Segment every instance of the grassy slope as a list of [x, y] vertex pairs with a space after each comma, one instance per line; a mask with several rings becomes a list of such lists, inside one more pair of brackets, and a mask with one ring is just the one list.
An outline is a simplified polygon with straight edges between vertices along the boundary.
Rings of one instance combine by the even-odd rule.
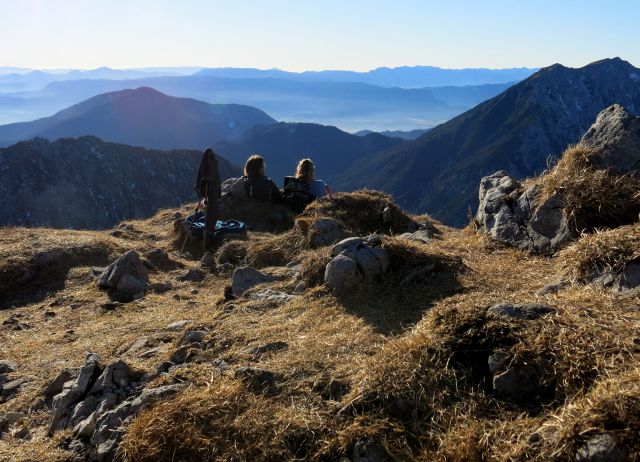
[[[286, 460], [294, 456], [330, 460], [346, 454], [354, 443], [371, 437], [399, 460], [455, 460], [572, 459], [576, 443], [599, 427], [614, 431], [638, 458], [638, 443], [629, 436], [638, 431], [640, 384], [637, 340], [640, 335], [640, 297], [625, 297], [591, 287], [575, 286], [557, 294], [538, 296], [535, 291], [558, 277], [554, 258], [532, 257], [516, 250], [494, 247], [474, 232], [441, 227], [442, 238], [413, 248], [443, 258], [460, 258], [459, 271], [416, 287], [400, 289], [386, 282], [368, 292], [338, 300], [322, 287], [309, 288], [298, 300], [281, 306], [241, 298], [231, 312], [219, 303], [229, 279], [208, 274], [203, 283], [177, 282], [173, 273], [151, 273], [151, 281], [171, 281], [174, 289], [162, 295], [153, 294], [109, 312], [99, 309], [108, 299], [88, 275], [90, 265], [100, 264], [127, 249], [166, 248], [174, 259], [188, 267], [196, 267], [196, 262], [184, 260], [172, 250], [171, 212], [165, 210], [150, 220], [131, 222], [133, 229], [116, 238], [104, 232], [3, 229], [0, 242], [0, 275], [5, 275], [35, 254], [51, 248], [81, 248], [76, 267], [53, 269], [34, 282], [32, 288], [50, 280], [49, 294], [18, 296], [17, 307], [0, 312], [1, 320], [18, 315], [32, 327], [18, 332], [0, 326], [0, 358], [12, 359], [21, 366], [14, 375], [30, 378], [15, 398], [0, 406], [0, 412], [29, 409], [40, 397], [43, 389], [63, 368], [81, 366], [86, 351], [98, 352], [106, 364], [120, 356], [136, 368], [150, 370], [173, 350], [182, 333], [165, 329], [174, 320], [191, 319], [194, 326], [208, 331], [213, 345], [204, 355], [226, 360], [233, 368], [247, 364], [280, 372], [283, 378], [273, 394], [252, 393], [230, 374], [224, 375], [208, 363], [190, 365], [162, 381], [191, 381], [188, 390], [140, 415], [131, 427], [124, 446], [131, 460], [171, 460], [173, 454], [188, 460]], [[557, 378], [556, 395], [534, 411], [505, 404], [484, 392], [463, 352], [495, 348], [510, 352], [515, 360], [543, 364], [544, 373]], [[37, 411], [28, 415], [33, 438], [29, 441], [0, 439], [0, 460], [62, 461], [70, 455], [56, 446], [64, 434], [52, 439], [45, 437], [48, 412]], [[547, 302], [558, 309], [558, 314], [537, 321], [519, 322], [486, 319], [484, 308], [498, 302]], [[145, 361], [126, 350], [142, 335], [167, 351]], [[417, 410], [409, 417], [396, 418], [385, 410], [385, 403], [396, 396], [412, 400]], [[244, 352], [247, 348], [275, 341], [286, 341], [290, 348], [255, 359]], [[325, 399], [323, 391], [332, 378], [349, 387], [341, 400]], [[362, 403], [360, 412], [339, 417], [336, 412], [349, 402]], [[292, 290], [292, 281], [274, 284]], [[541, 436], [537, 443], [530, 437], [535, 432]]]

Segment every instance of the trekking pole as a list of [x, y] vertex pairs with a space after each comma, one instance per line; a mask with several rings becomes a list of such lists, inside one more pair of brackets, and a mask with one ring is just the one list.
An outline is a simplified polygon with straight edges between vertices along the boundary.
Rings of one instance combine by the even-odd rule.
[[206, 217], [208, 213], [208, 207], [209, 205], [207, 201], [208, 201], [208, 182], [206, 182], [205, 185], [205, 193], [204, 198], [203, 200], [206, 205], [205, 206], [205, 228], [203, 236], [203, 257], [206, 252], [206, 242], [207, 234], [208, 230], [206, 228], [206, 224], [207, 222]]

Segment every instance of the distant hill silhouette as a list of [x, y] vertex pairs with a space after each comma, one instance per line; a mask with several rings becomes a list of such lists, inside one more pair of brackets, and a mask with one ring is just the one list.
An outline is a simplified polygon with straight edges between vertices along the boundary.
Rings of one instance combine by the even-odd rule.
[[358, 82], [335, 82], [292, 80], [284, 78], [225, 78], [203, 75], [187, 76], [164, 76], [129, 80], [95, 79], [69, 80], [52, 82], [40, 91], [13, 93], [10, 99], [0, 99], [0, 121], [21, 121], [47, 115], [100, 94], [145, 86], [173, 96], [193, 98], [203, 102], [243, 104], [259, 108], [278, 120], [317, 123], [338, 126], [346, 130], [370, 129], [381, 130], [402, 128], [410, 129], [436, 125], [504, 91], [511, 83], [471, 86], [445, 87], [434, 87], [415, 89], [389, 88]]
[[377, 133], [386, 136], [394, 138], [399, 138], [405, 140], [413, 140], [425, 134], [430, 129], [418, 129], [406, 131], [398, 130], [388, 130], [384, 131], [376, 132], [369, 130], [363, 130], [353, 133], [358, 136], [365, 136], [373, 133]]
[[302, 158], [311, 157], [316, 167], [316, 178], [332, 181], [335, 176], [358, 161], [368, 158], [375, 153], [401, 143], [398, 138], [391, 138], [375, 133], [364, 136], [358, 136], [344, 132], [335, 127], [304, 123], [279, 123], [267, 126], [255, 126], [237, 139], [216, 144], [215, 148], [222, 156], [239, 165], [243, 165], [250, 154], [259, 153], [265, 158], [267, 166], [267, 174], [282, 187], [282, 177], [294, 174], [296, 162]]
[[559, 156], [568, 144], [577, 142], [601, 110], [617, 102], [636, 114], [640, 109], [640, 70], [619, 58], [598, 61], [581, 68], [568, 68], [558, 64], [542, 69], [527, 79], [461, 115], [433, 129], [415, 141], [405, 143], [380, 153], [342, 175], [337, 185], [351, 190], [365, 186], [393, 193], [402, 205], [413, 211], [427, 212], [449, 224], [461, 226], [467, 222], [468, 207], [475, 211], [477, 207], [478, 182], [484, 176], [504, 168], [517, 177], [531, 176], [544, 170], [551, 155]]
[[5, 146], [18, 141], [38, 137], [54, 140], [58, 138], [91, 135], [110, 141], [158, 149], [187, 148], [200, 149], [221, 139], [235, 137], [256, 124], [269, 124], [277, 122], [260, 110], [252, 107], [232, 104], [210, 104], [191, 99], [171, 97], [146, 86], [132, 90], [125, 90], [98, 95], [49, 117], [30, 122], [18, 123], [0, 126], [0, 143]]
[[[48, 227], [97, 229], [110, 227], [125, 219], [148, 217], [160, 208], [173, 207], [196, 198], [193, 187], [202, 151], [189, 150], [159, 151], [106, 142], [94, 137], [82, 137], [75, 139], [59, 139], [53, 143], [41, 138], [19, 143], [0, 150], [0, 226], [44, 226]], [[240, 168], [219, 157], [219, 166], [222, 179], [239, 175]]]

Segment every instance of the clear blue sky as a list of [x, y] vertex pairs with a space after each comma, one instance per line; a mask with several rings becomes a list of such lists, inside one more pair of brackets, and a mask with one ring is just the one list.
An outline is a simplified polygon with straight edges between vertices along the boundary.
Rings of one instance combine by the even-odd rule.
[[380, 66], [429, 65], [452, 68], [473, 67], [539, 67], [557, 62], [575, 67], [601, 58], [619, 56], [640, 67], [640, 0], [634, 0], [510, 0], [394, 0], [228, 0], [0, 0], [0, 66], [18, 66], [38, 68], [92, 68], [104, 65], [117, 68], [155, 66], [186, 66], [282, 68], [289, 70], [349, 69], [366, 70]]

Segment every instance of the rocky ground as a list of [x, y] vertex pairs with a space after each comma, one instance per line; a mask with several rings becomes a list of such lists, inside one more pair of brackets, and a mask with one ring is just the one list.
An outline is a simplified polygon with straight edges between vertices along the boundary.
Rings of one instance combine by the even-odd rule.
[[[514, 185], [502, 174], [483, 179], [484, 208], [467, 229], [451, 229], [423, 216], [409, 216], [384, 195], [371, 190], [339, 195], [312, 204], [295, 220], [277, 207], [266, 211], [236, 200], [223, 204], [222, 210], [248, 222], [254, 229], [240, 239], [222, 243], [214, 255], [203, 255], [198, 241], [184, 240], [181, 218], [193, 207], [163, 211], [149, 220], [127, 222], [105, 232], [4, 228], [0, 236], [0, 461], [327, 460], [355, 461], [416, 460], [521, 460], [634, 461], [640, 457], [640, 224], [623, 213], [607, 230], [585, 227], [581, 235], [574, 225], [603, 217], [579, 206], [580, 196], [571, 189], [577, 178], [603, 178], [606, 186], [630, 174], [599, 170], [589, 161], [590, 149], [566, 152], [567, 160], [588, 152], [579, 162], [566, 161], [539, 182], [535, 205], [524, 215], [517, 214], [519, 198], [530, 184]], [[534, 215], [564, 236], [554, 241], [551, 233], [532, 241], [526, 230], [535, 228]], [[561, 199], [560, 206], [542, 208], [554, 194]], [[633, 205], [638, 197], [632, 186], [626, 203]], [[544, 250], [521, 243], [542, 242]]]

